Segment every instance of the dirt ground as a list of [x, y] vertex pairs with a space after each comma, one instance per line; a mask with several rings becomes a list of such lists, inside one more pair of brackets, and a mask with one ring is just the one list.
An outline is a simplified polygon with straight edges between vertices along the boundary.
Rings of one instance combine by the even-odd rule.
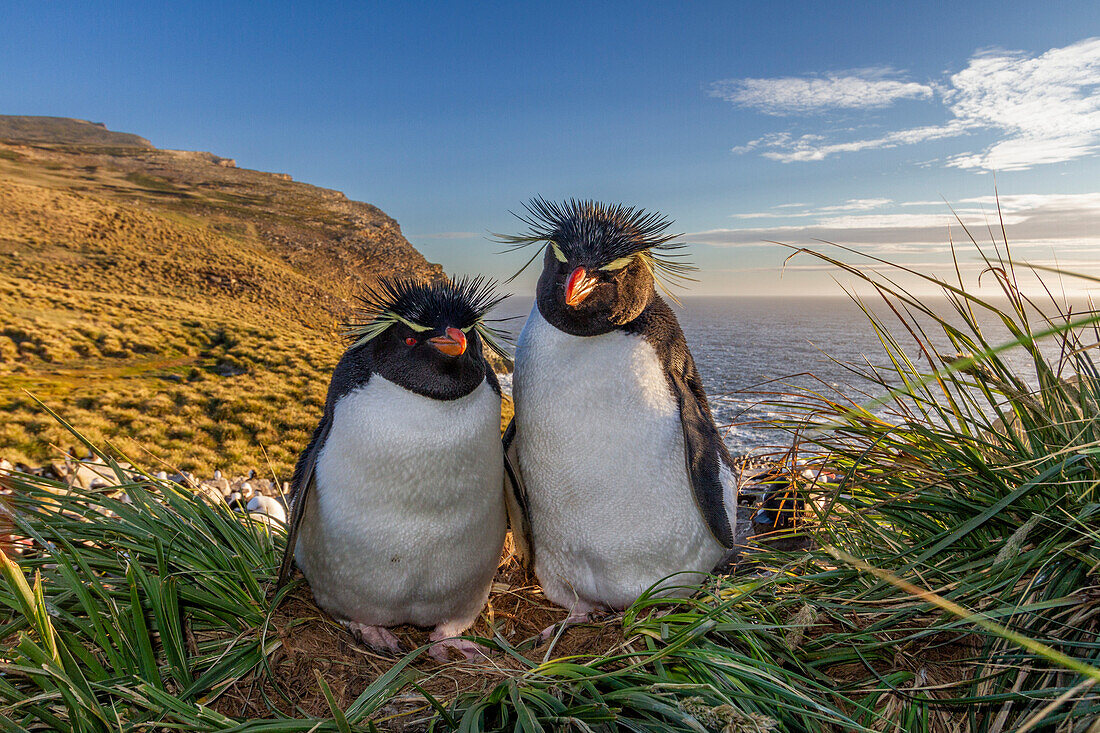
[[[266, 637], [278, 639], [280, 646], [269, 656], [269, 670], [259, 669], [218, 694], [209, 704], [221, 712], [234, 717], [271, 717], [273, 707], [287, 715], [329, 717], [330, 707], [315, 679], [320, 672], [341, 709], [346, 709], [368, 686], [392, 668], [400, 659], [378, 653], [355, 641], [349, 633], [316, 605], [304, 578], [275, 611]], [[541, 630], [563, 620], [569, 612], [547, 600], [533, 575], [518, 562], [509, 534], [485, 611], [466, 636], [502, 637], [531, 663], [577, 655], [598, 657], [644, 650], [643, 641], [623, 638], [620, 614], [567, 628], [554, 642], [540, 642]], [[445, 706], [461, 694], [485, 692], [505, 679], [521, 674], [529, 666], [497, 651], [480, 660], [438, 663], [425, 652], [404, 670], [419, 673], [417, 684]], [[388, 701], [372, 718], [385, 729], [396, 730], [419, 727], [435, 713], [420, 693], [412, 688]], [[793, 549], [808, 542], [805, 535], [792, 537], [786, 532], [774, 532], [771, 538], [750, 520], [755, 507], [738, 508], [739, 543], [746, 547], [753, 541]], [[406, 625], [391, 629], [408, 651], [428, 643], [429, 630]], [[721, 573], [754, 572], [753, 560], [737, 554], [715, 571]]]
[[[275, 611], [267, 636], [279, 639], [281, 645], [269, 658], [270, 674], [260, 669], [224, 691], [211, 704], [222, 713], [236, 717], [269, 717], [273, 707], [289, 715], [329, 716], [329, 706], [314, 676], [321, 673], [342, 710], [349, 705], [372, 683], [399, 661], [365, 647], [315, 605], [308, 584], [301, 582]], [[575, 655], [605, 655], [615, 650], [628, 648], [616, 616], [568, 628], [554, 643], [538, 641], [541, 630], [566, 618], [568, 611], [552, 604], [543, 595], [533, 576], [523, 568], [507, 546], [485, 611], [467, 636], [503, 637], [532, 663]], [[445, 705], [460, 694], [484, 692], [508, 677], [521, 673], [526, 667], [517, 660], [496, 652], [481, 660], [439, 663], [423, 652], [407, 669], [420, 673], [416, 683]], [[402, 730], [434, 714], [420, 694], [413, 690], [392, 699], [372, 718], [389, 729]], [[427, 643], [429, 630], [401, 625], [392, 629], [406, 649], [413, 650]]]

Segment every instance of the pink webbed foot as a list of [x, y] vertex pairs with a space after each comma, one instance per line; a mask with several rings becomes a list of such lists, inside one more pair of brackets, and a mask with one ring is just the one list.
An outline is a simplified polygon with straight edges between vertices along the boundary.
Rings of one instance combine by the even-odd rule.
[[482, 646], [472, 641], [454, 637], [455, 631], [438, 627], [429, 635], [429, 641], [433, 642], [428, 653], [439, 662], [447, 662], [459, 659], [471, 660], [488, 658], [489, 654], [488, 650]]
[[581, 624], [592, 620], [593, 610], [577, 611], [575, 610], [563, 620], [550, 625], [541, 631], [540, 636], [540, 644], [549, 641], [555, 637], [559, 631], [573, 625]]
[[341, 621], [342, 625], [348, 630], [357, 641], [377, 651], [397, 655], [403, 654], [404, 650], [398, 638], [387, 628], [380, 626], [371, 626], [349, 621]]

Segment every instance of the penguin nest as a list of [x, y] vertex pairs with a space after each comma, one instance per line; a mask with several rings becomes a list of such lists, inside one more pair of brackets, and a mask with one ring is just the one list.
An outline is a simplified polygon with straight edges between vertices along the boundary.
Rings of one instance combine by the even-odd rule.
[[[308, 586], [303, 580], [275, 610], [267, 634], [268, 641], [277, 639], [281, 646], [268, 657], [269, 671], [260, 669], [230, 685], [211, 705], [221, 713], [235, 717], [272, 718], [276, 708], [286, 715], [327, 717], [332, 713], [316, 679], [316, 671], [323, 676], [341, 709], [346, 709], [366, 687], [400, 661], [358, 644], [349, 633], [315, 604]], [[567, 628], [550, 649], [551, 642], [537, 642], [541, 630], [564, 619], [569, 612], [548, 602], [534, 578], [516, 559], [510, 533], [485, 611], [466, 635], [493, 638], [493, 628], [531, 662], [540, 663], [550, 650], [550, 659], [574, 655], [604, 655], [625, 648], [619, 616]], [[460, 694], [486, 692], [502, 680], [522, 673], [521, 664], [495, 650], [488, 659], [440, 664], [425, 653], [404, 670], [415, 671], [417, 684], [446, 706]], [[424, 697], [414, 690], [407, 690], [390, 699], [372, 718], [389, 729], [401, 730], [434, 714]], [[411, 650], [427, 643], [429, 630], [401, 625], [392, 629], [405, 648]]]

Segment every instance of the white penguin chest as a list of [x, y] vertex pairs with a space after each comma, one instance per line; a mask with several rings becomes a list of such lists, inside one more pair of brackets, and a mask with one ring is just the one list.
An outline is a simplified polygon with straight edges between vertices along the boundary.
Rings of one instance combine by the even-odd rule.
[[338, 616], [373, 625], [408, 622], [430, 625], [478, 613], [499, 559], [506, 523], [502, 490], [503, 468], [499, 421], [499, 397], [486, 382], [461, 399], [442, 401], [418, 395], [374, 374], [367, 384], [340, 399], [334, 409], [330, 431], [316, 463], [316, 486], [303, 521], [296, 557], [321, 605]]
[[493, 501], [497, 500], [495, 485], [502, 471], [500, 453], [496, 446], [499, 433], [499, 398], [485, 382], [461, 399], [443, 401], [418, 395], [374, 374], [367, 385], [341, 398], [334, 409], [332, 428], [318, 459], [317, 474], [323, 519], [330, 524], [386, 524], [388, 514], [400, 521], [415, 517], [429, 522], [452, 520], [466, 508], [480, 505], [490, 482], [494, 482]]
[[517, 344], [514, 385], [517, 451], [528, 492], [537, 572], [553, 601], [555, 576], [572, 591], [595, 602], [623, 607], [653, 582], [680, 570], [710, 570], [721, 554], [698, 510], [686, 466], [680, 410], [655, 351], [642, 337], [617, 331], [593, 337], [576, 337], [560, 331], [545, 321], [535, 305]]
[[[618, 331], [591, 337], [577, 337], [558, 330], [543, 319], [535, 305], [517, 344], [514, 394], [516, 401], [522, 404], [523, 414], [517, 416], [525, 429], [523, 436], [524, 443], [545, 431], [540, 438], [550, 444], [563, 446], [573, 444], [586, 446], [582, 454], [598, 457], [605, 441], [622, 442], [619, 437], [632, 435], [648, 444], [660, 445], [668, 452], [670, 442], [680, 431], [678, 405], [670, 390], [662, 367], [653, 348], [642, 337]], [[577, 443], [593, 437], [601, 438], [598, 443]], [[632, 462], [644, 458], [630, 451]]]

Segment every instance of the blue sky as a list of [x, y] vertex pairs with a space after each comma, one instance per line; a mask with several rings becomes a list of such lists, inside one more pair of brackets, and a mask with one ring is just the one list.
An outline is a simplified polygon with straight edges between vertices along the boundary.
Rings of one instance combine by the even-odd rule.
[[[1100, 252], [1100, 6], [1093, 2], [1032, 3], [499, 3], [288, 4], [272, 3], [4, 3], [0, 28], [0, 113], [79, 117], [145, 136], [160, 147], [210, 150], [252, 168], [286, 173], [378, 205], [397, 219], [410, 241], [449, 271], [509, 276], [523, 259], [500, 254], [484, 233], [517, 229], [508, 211], [534, 195], [615, 200], [661, 211], [675, 220], [701, 269], [694, 294], [839, 293], [829, 274], [802, 257], [779, 271], [786, 252], [766, 239], [801, 244], [822, 236], [941, 275], [948, 261], [948, 200], [984, 237], [996, 181], [1017, 257], [1095, 272]], [[530, 273], [512, 286], [521, 293], [533, 285]]]

